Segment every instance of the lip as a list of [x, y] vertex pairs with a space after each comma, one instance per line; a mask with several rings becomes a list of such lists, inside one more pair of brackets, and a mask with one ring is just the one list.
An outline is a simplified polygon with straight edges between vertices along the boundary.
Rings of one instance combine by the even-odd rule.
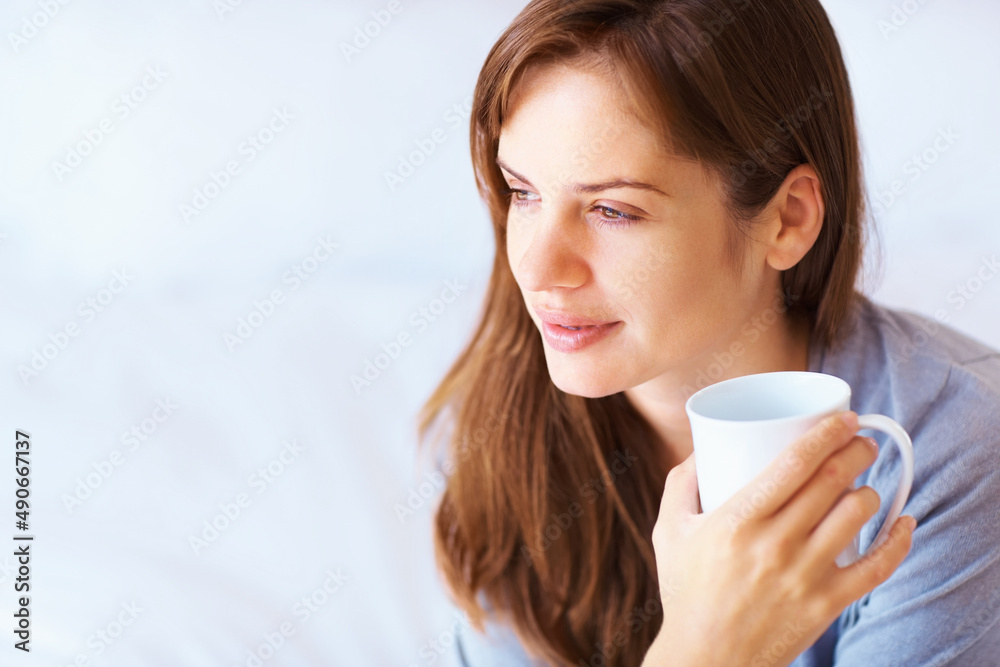
[[552, 311], [537, 307], [534, 308], [536, 313], [543, 322], [556, 325], [577, 327], [596, 326], [616, 323], [613, 321], [606, 321], [572, 315], [568, 313], [556, 311]]
[[579, 351], [602, 340], [620, 327], [621, 321], [587, 327], [576, 331], [567, 329], [555, 324], [543, 321], [542, 330], [544, 336], [550, 347], [559, 352], [568, 353]]
[[[602, 340], [618, 329], [622, 322], [618, 321], [608, 322], [535, 308], [536, 312], [542, 321], [542, 333], [549, 346], [558, 352], [569, 353], [581, 350]], [[568, 326], [584, 327], [576, 331], [563, 328]]]

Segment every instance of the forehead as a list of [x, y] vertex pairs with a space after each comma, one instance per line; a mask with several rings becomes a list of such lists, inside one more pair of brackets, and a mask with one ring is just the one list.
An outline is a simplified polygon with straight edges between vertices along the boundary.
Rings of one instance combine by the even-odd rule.
[[579, 148], [585, 145], [598, 146], [611, 140], [635, 146], [640, 144], [653, 151], [659, 142], [653, 132], [643, 124], [629, 104], [622, 88], [614, 78], [594, 67], [575, 66], [563, 63], [528, 66], [511, 92], [500, 136], [500, 144], [529, 142], [536, 145], [540, 142], [550, 148]]
[[694, 161], [670, 151], [659, 134], [642, 121], [617, 80], [595, 68], [555, 63], [530, 67], [525, 71], [512, 92], [500, 135], [498, 154], [502, 160], [537, 185], [534, 178], [550, 183], [569, 181], [594, 182], [624, 177], [661, 184], [671, 181], [675, 189], [682, 182], [700, 183], [706, 175]]

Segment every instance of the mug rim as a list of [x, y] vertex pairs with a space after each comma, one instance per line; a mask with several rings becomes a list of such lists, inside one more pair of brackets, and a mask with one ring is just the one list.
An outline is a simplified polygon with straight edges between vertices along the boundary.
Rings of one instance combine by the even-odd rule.
[[812, 381], [830, 383], [840, 386], [849, 401], [852, 394], [850, 385], [840, 377], [826, 373], [815, 371], [770, 371], [772, 372], [753, 373], [723, 380], [704, 387], [690, 396], [685, 403], [685, 409], [690, 420], [694, 418], [719, 423], [768, 424], [787, 422], [828, 414], [838, 411], [838, 407], [843, 396], [827, 405], [823, 405], [806, 413], [788, 416], [759, 419], [730, 419], [711, 416], [705, 414], [694, 406], [697, 402], [704, 401], [706, 395], [723, 388], [756, 381], [761, 377], [790, 376], [805, 377]]

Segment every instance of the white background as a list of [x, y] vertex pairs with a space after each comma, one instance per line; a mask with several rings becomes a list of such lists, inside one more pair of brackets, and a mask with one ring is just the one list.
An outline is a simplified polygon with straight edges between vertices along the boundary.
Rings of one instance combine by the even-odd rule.
[[[472, 333], [494, 251], [489, 221], [475, 191], [468, 149], [467, 105], [486, 52], [524, 3], [411, 1], [350, 61], [341, 50], [385, 3], [248, 0], [220, 16], [212, 1], [72, 0], [15, 50], [9, 36], [42, 10], [37, 2], [8, 0], [0, 12], [0, 445], [13, 453], [15, 428], [30, 432], [32, 444], [32, 654], [13, 650], [14, 558], [0, 557], [0, 664], [70, 665], [81, 655], [99, 665], [244, 665], [266, 636], [290, 622], [295, 632], [265, 664], [412, 665], [451, 664], [435, 646], [461, 631], [431, 561], [430, 520], [440, 486], [424, 485], [433, 496], [402, 522], [393, 510], [424, 482], [429, 460], [417, 456], [414, 414]], [[870, 250], [866, 286], [877, 301], [931, 315], [943, 308], [952, 326], [1000, 347], [1000, 280], [987, 281], [960, 309], [949, 293], [969, 281], [1000, 246], [995, 202], [1000, 108], [1000, 4], [983, 0], [915, 3], [899, 30], [884, 34], [878, 23], [892, 19], [891, 1], [828, 0], [856, 90], [868, 182], [874, 194], [904, 180], [904, 193], [876, 216], [882, 242]], [[439, 127], [446, 140], [393, 191], [384, 176]], [[371, 385], [356, 393], [350, 379], [403, 332], [411, 341]], [[114, 127], [74, 170], [58, 175], [53, 165], [106, 118]], [[241, 169], [187, 225], [180, 211], [232, 159]], [[242, 492], [251, 503], [197, 554], [189, 541]], [[13, 454], [0, 472], [0, 542], [13, 545]], [[231, 349], [225, 339], [276, 288], [285, 298], [248, 338]], [[420, 328], [410, 316], [442, 294], [446, 279], [467, 287], [435, 320]], [[277, 108], [295, 116], [251, 161], [240, 145], [267, 126]], [[339, 245], [296, 290], [285, 277], [313, 253], [320, 237]], [[911, 157], [932, 147], [938, 131], [949, 127], [959, 138], [913, 181]], [[118, 99], [141, 84], [148, 66], [167, 73], [124, 118]], [[109, 646], [96, 633], [113, 632], [124, 603], [142, 611]], [[47, 344], [51, 359], [27, 381], [19, 374]], [[149, 435], [133, 450], [122, 434], [145, 424]], [[305, 620], [295, 604], [307, 595], [323, 601]], [[281, 472], [263, 487], [250, 477], [269, 464]], [[347, 577], [335, 593], [322, 592], [328, 570]], [[116, 271], [132, 277], [118, 293], [105, 292]], [[164, 421], [155, 422], [157, 399], [177, 406]], [[88, 298], [106, 301], [91, 319], [79, 308]], [[292, 439], [302, 452], [273, 463]], [[59, 336], [75, 323], [77, 336]]]

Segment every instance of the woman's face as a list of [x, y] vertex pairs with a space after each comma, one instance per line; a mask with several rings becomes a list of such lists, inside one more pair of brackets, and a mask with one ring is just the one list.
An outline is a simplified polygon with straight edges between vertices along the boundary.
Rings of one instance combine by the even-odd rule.
[[[590, 397], [610, 395], [665, 375], [678, 387], [688, 382], [711, 361], [714, 351], [726, 349], [762, 302], [772, 301], [777, 282], [765, 268], [764, 253], [753, 243], [747, 245], [746, 275], [738, 279], [727, 256], [727, 218], [718, 181], [695, 162], [664, 153], [656, 136], [629, 114], [613, 84], [599, 75], [559, 65], [529, 70], [521, 81], [499, 140], [498, 160], [508, 186], [520, 192], [511, 195], [507, 235], [507, 257], [530, 314], [542, 334], [548, 368], [554, 383], [565, 392]], [[572, 351], [546, 336], [541, 309], [613, 324], [598, 341]]]

